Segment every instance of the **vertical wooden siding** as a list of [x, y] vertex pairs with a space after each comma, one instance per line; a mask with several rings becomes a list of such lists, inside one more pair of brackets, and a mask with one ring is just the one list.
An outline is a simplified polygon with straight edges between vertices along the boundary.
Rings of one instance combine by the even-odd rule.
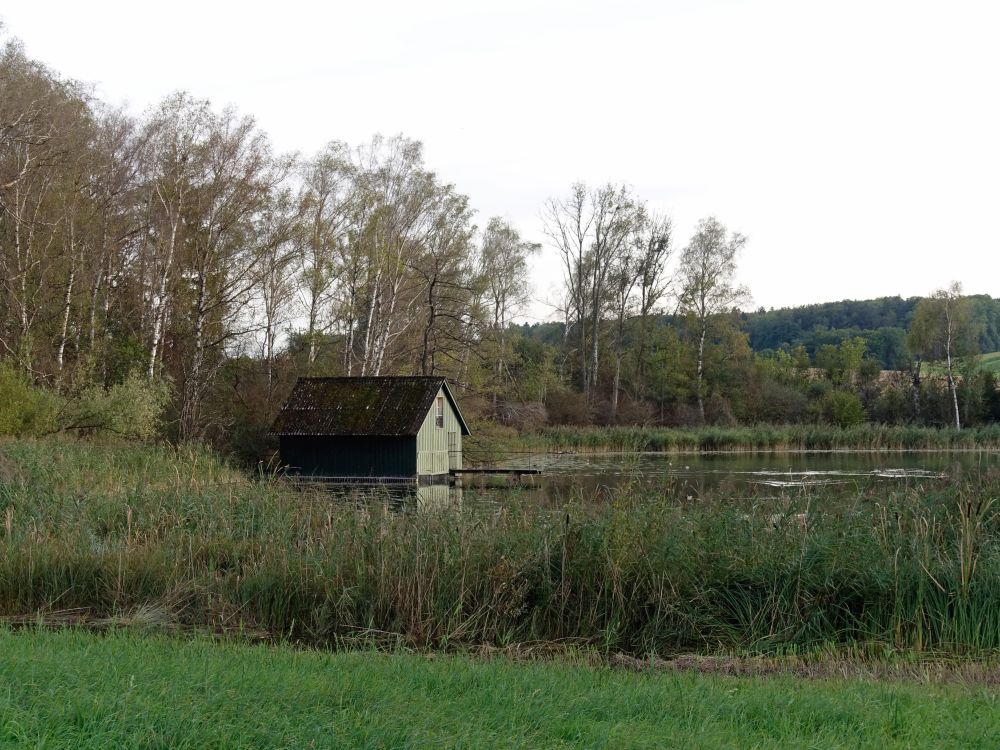
[[[436, 427], [436, 398], [427, 414], [417, 435], [417, 474], [422, 475], [447, 474], [450, 468], [461, 468], [462, 435], [460, 423], [451, 404], [441, 388], [436, 396], [444, 399], [444, 427]], [[454, 452], [449, 456], [449, 432], [455, 433], [453, 440]]]

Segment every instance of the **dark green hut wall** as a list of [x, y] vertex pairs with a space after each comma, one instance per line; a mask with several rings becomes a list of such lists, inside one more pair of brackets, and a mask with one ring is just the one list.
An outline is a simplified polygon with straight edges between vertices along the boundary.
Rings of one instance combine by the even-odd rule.
[[410, 477], [416, 475], [416, 437], [345, 436], [280, 436], [280, 453], [282, 463], [288, 466], [290, 473], [320, 476], [359, 477], [377, 476], [382, 477]]

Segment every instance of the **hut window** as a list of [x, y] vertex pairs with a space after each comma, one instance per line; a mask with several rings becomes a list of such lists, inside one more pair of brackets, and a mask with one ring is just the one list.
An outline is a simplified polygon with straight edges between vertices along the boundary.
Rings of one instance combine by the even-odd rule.
[[444, 428], [444, 398], [439, 396], [436, 401], [436, 412], [435, 423], [437, 427]]

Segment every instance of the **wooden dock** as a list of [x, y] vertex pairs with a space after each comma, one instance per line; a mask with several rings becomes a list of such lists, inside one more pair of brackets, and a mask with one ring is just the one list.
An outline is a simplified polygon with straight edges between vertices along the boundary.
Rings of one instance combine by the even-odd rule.
[[540, 469], [526, 468], [513, 468], [497, 467], [495, 468], [475, 468], [451, 469], [448, 473], [452, 476], [457, 476], [465, 474], [490, 475], [510, 475], [515, 476], [538, 475], [542, 473]]
[[417, 485], [419, 478], [415, 476], [334, 476], [300, 475], [288, 474], [286, 478], [300, 484], [344, 485], [361, 486], [380, 486]]

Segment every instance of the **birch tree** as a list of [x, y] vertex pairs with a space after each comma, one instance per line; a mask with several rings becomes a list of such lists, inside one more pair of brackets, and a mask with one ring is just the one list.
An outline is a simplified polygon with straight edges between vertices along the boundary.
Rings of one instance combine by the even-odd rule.
[[671, 254], [669, 220], [649, 215], [643, 209], [636, 212], [631, 222], [629, 239], [617, 249], [610, 262], [609, 287], [609, 304], [613, 319], [612, 349], [614, 358], [614, 371], [611, 395], [611, 417], [617, 419], [628, 323], [632, 317], [639, 317], [640, 336], [636, 363], [638, 368], [644, 354], [647, 319], [654, 306], [662, 299], [666, 292], [665, 266]]
[[507, 368], [510, 355], [507, 331], [512, 319], [529, 301], [531, 288], [528, 276], [530, 257], [539, 252], [541, 245], [523, 240], [517, 229], [500, 217], [493, 217], [488, 221], [479, 249], [477, 274], [480, 280], [487, 316], [487, 344], [493, 348], [493, 361], [491, 367], [494, 383], [492, 397], [494, 410], [497, 404], [499, 386], [508, 378]]
[[561, 262], [567, 293], [565, 312], [566, 323], [565, 332], [568, 342], [570, 326], [575, 324], [582, 392], [589, 400], [590, 384], [587, 361], [587, 303], [590, 298], [587, 268], [591, 228], [594, 222], [594, 216], [589, 200], [587, 187], [583, 182], [572, 185], [569, 196], [564, 199], [551, 198], [546, 202], [543, 213], [544, 230], [556, 250]]
[[198, 429], [198, 410], [206, 388], [213, 377], [216, 363], [208, 361], [208, 354], [219, 351], [229, 340], [247, 332], [232, 325], [240, 321], [243, 308], [251, 302], [268, 239], [256, 230], [255, 223], [268, 208], [273, 194], [288, 173], [288, 161], [275, 159], [268, 140], [251, 118], [239, 116], [233, 109], [226, 109], [219, 115], [210, 117], [208, 136], [201, 150], [197, 188], [192, 194], [187, 219], [191, 228], [183, 260], [186, 291], [189, 298], [189, 320], [184, 331], [189, 353], [184, 362], [180, 428], [181, 437], [194, 437]]
[[917, 359], [917, 368], [922, 359], [943, 360], [952, 404], [954, 429], [961, 429], [962, 424], [959, 406], [957, 382], [955, 375], [955, 365], [958, 358], [971, 355], [975, 352], [976, 346], [972, 323], [972, 313], [968, 298], [964, 296], [960, 282], [952, 282], [947, 288], [937, 290], [928, 297], [921, 300], [915, 309], [910, 325], [909, 344]]
[[695, 337], [696, 365], [696, 396], [700, 422], [705, 423], [704, 393], [706, 341], [712, 319], [750, 302], [750, 295], [747, 288], [736, 284], [735, 279], [737, 254], [746, 245], [746, 237], [737, 233], [729, 235], [724, 225], [712, 216], [700, 221], [696, 233], [681, 253], [678, 271], [679, 295], [679, 310], [688, 317]]
[[144, 165], [143, 181], [146, 186], [146, 228], [142, 250], [144, 319], [146, 323], [148, 348], [146, 375], [150, 382], [156, 377], [169, 307], [175, 291], [178, 257], [187, 241], [190, 224], [185, 221], [187, 215], [193, 208], [194, 196], [204, 175], [205, 151], [213, 116], [207, 102], [194, 99], [184, 94], [177, 94], [164, 101], [147, 122], [144, 137], [148, 144], [148, 155]]
[[[300, 289], [306, 314], [306, 335], [308, 343], [307, 364], [310, 372], [316, 363], [319, 341], [336, 324], [338, 312], [343, 322], [348, 341], [345, 347], [345, 370], [350, 374], [352, 363], [349, 355], [357, 314], [354, 291], [357, 280], [346, 247], [354, 205], [354, 172], [347, 144], [332, 141], [323, 151], [303, 165], [301, 172], [302, 184], [299, 197]], [[336, 306], [339, 285], [346, 293]]]
[[64, 274], [59, 272], [66, 239], [64, 220], [73, 214], [79, 196], [73, 193], [79, 181], [70, 176], [82, 157], [90, 123], [86, 99], [74, 84], [62, 81], [43, 66], [25, 57], [19, 45], [8, 41], [0, 55], [0, 216], [4, 217], [0, 232], [0, 306], [5, 321], [0, 332], [0, 345], [25, 371], [35, 374], [36, 328], [48, 301], [47, 293], [51, 287], [66, 289]]
[[421, 143], [398, 136], [389, 140], [376, 135], [370, 144], [356, 151], [357, 179], [357, 199], [356, 228], [352, 235], [353, 252], [359, 253], [365, 299], [358, 324], [360, 375], [380, 375], [387, 363], [392, 343], [406, 332], [414, 320], [409, 307], [419, 298], [421, 290], [412, 284], [408, 259], [415, 257], [433, 230], [433, 214], [437, 186], [435, 176], [424, 167]]

